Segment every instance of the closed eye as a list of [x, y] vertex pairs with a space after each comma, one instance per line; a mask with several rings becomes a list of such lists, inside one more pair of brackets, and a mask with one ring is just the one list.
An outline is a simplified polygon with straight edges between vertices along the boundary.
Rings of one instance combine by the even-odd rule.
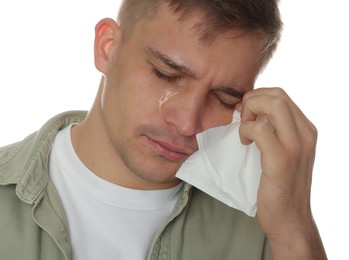
[[170, 76], [162, 72], [155, 68], [153, 68], [153, 71], [156, 76], [161, 79], [169, 82], [174, 82], [176, 81], [181, 78], [178, 76]]
[[212, 94], [219, 103], [224, 107], [230, 110], [234, 110], [237, 104], [241, 102], [241, 100], [237, 100], [233, 102], [229, 102], [224, 99], [219, 95], [217, 93], [213, 92]]

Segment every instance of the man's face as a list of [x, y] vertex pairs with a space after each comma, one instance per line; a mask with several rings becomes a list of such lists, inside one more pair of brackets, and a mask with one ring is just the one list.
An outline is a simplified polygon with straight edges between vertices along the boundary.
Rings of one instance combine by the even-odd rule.
[[157, 18], [150, 20], [142, 20], [137, 23], [130, 37], [124, 43], [119, 39], [114, 42], [111, 58], [105, 71], [106, 83], [101, 94], [101, 117], [114, 148], [125, 170], [149, 182], [173, 185], [178, 182], [175, 177], [176, 172], [184, 161], [198, 149], [195, 135], [209, 128], [230, 123], [235, 105], [239, 103], [244, 93], [252, 89], [262, 63], [259, 58], [258, 50], [260, 38], [247, 32], [243, 35], [237, 31], [231, 31], [218, 35], [212, 43], [204, 44], [194, 27], [201, 19], [200, 15], [194, 15], [184, 21], [178, 21], [178, 17], [167, 8], [163, 8], [158, 13]]

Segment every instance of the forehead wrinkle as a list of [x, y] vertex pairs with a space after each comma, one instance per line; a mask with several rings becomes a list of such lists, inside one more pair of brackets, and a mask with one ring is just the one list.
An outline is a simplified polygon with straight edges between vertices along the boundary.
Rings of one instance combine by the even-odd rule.
[[155, 49], [151, 47], [147, 47], [149, 48], [145, 48], [145, 52], [153, 58], [159, 61], [164, 64], [173, 69], [189, 76], [195, 79], [196, 77], [195, 73], [191, 70], [185, 66], [177, 62], [172, 58], [166, 54]]

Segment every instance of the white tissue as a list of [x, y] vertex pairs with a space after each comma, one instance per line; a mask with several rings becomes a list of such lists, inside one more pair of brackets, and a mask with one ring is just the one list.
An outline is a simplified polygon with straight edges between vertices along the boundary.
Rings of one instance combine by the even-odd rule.
[[256, 210], [257, 193], [262, 169], [261, 170], [260, 152], [255, 143], [248, 145], [242, 145], [239, 137], [240, 115], [238, 112], [234, 112], [232, 124], [213, 128], [196, 135], [199, 150], [190, 156], [183, 164], [176, 174], [178, 178], [194, 186], [229, 206], [242, 211], [249, 216], [256, 216]]

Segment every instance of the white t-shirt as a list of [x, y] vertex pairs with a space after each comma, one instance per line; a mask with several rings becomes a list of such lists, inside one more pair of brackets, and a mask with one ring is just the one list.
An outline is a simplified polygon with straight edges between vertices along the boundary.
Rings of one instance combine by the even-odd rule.
[[58, 133], [53, 145], [50, 160], [50, 175], [60, 196], [68, 220], [74, 260], [102, 259], [107, 260], [111, 259], [126, 260], [142, 260], [146, 259], [150, 246], [155, 235], [159, 230], [167, 217], [171, 214], [183, 185], [178, 185], [174, 188], [163, 190], [135, 190], [119, 186], [109, 182], [99, 177], [92, 172], [80, 161], [73, 148], [70, 135], [71, 125]]

